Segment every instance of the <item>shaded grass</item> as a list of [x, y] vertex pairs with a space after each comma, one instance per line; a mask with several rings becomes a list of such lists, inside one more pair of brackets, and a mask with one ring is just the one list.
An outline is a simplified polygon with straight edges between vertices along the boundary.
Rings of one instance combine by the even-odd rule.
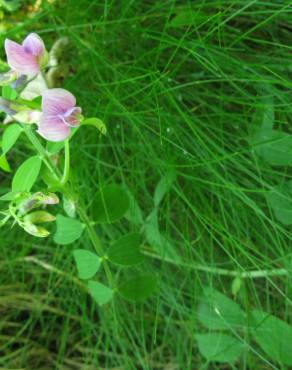
[[[198, 352], [194, 334], [204, 331], [196, 319], [197, 306], [204, 286], [213, 286], [231, 297], [231, 278], [193, 269], [197, 265], [243, 271], [291, 267], [291, 232], [277, 221], [267, 205], [264, 195], [270, 188], [291, 176], [288, 168], [268, 166], [257, 157], [250, 143], [251, 132], [261, 123], [268, 106], [272, 107], [275, 125], [290, 133], [291, 106], [289, 93], [291, 68], [291, 32], [289, 3], [282, 1], [207, 1], [191, 2], [194, 15], [193, 21], [180, 27], [171, 27], [175, 14], [189, 5], [173, 1], [155, 2], [132, 1], [104, 2], [82, 0], [77, 3], [73, 0], [54, 4], [44, 4], [36, 18], [28, 18], [8, 30], [8, 36], [13, 38], [35, 29], [49, 43], [59, 36], [67, 35], [71, 39], [73, 57], [70, 61], [70, 74], [65, 86], [74, 93], [87, 116], [99, 116], [107, 123], [109, 135], [101, 140], [93, 129], [80, 130], [73, 143], [72, 162], [78, 184], [87, 204], [91, 202], [100, 185], [116, 181], [130, 188], [146, 218], [153, 208], [153, 193], [161, 177], [173, 170], [177, 176], [159, 211], [159, 228], [188, 267], [148, 258], [148, 269], [158, 274], [160, 279], [159, 295], [142, 305], [130, 305], [117, 299], [114, 312], [110, 306], [99, 310], [71, 277], [75, 275], [71, 251], [79, 244], [89, 247], [87, 237], [73, 246], [57, 247], [49, 240], [45, 244], [24, 235], [21, 231], [1, 229], [1, 299], [0, 365], [4, 368], [51, 369], [94, 369], [98, 368], [143, 369], [213, 369], [221, 367], [206, 363]], [[291, 320], [291, 276], [246, 280], [237, 298], [248, 314], [252, 308], [260, 308], [287, 321]], [[233, 368], [252, 369], [279, 368], [252, 342], [251, 351]], [[126, 222], [98, 230], [106, 244], [126, 231], [138, 228]], [[55, 267], [59, 272], [22, 258], [30, 255]], [[244, 327], [242, 341], [248, 341]], [[144, 238], [145, 251], [151, 247]], [[2, 184], [10, 184], [8, 175]]]

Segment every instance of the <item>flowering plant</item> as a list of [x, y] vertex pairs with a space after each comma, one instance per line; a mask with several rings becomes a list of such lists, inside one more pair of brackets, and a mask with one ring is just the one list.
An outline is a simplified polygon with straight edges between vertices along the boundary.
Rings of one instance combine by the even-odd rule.
[[[47, 223], [55, 223], [56, 229], [53, 239], [57, 243], [63, 245], [74, 243], [81, 238], [86, 230], [92, 243], [93, 249], [74, 249], [73, 254], [79, 278], [86, 282], [81, 284], [100, 306], [108, 302], [117, 294], [127, 299], [137, 301], [147, 298], [156, 288], [156, 280], [154, 276], [141, 273], [123, 282], [115, 279], [115, 266], [133, 266], [141, 263], [144, 259], [140, 249], [139, 233], [130, 233], [123, 236], [105, 249], [97, 235], [95, 225], [114, 222], [124, 216], [129, 207], [129, 199], [126, 191], [119, 185], [111, 184], [99, 190], [99, 194], [94, 200], [94, 207], [98, 217], [92, 221], [87, 214], [88, 205], [84, 205], [81, 196], [71, 180], [70, 173], [70, 143], [73, 136], [85, 125], [91, 125], [97, 128], [102, 136], [106, 134], [106, 126], [99, 118], [85, 118], [72, 93], [62, 88], [48, 87], [48, 69], [53, 59], [53, 52], [48, 53], [42, 40], [36, 33], [30, 33], [21, 44], [6, 39], [5, 48], [9, 70], [0, 76], [0, 84], [2, 88], [2, 96], [0, 100], [0, 110], [6, 114], [2, 144], [2, 153], [0, 159], [0, 167], [7, 172], [11, 171], [6, 157], [23, 133], [32, 146], [34, 153], [21, 164], [12, 178], [11, 190], [0, 197], [2, 207], [1, 212], [0, 228], [10, 222], [34, 237], [44, 238], [51, 235]], [[102, 265], [106, 276], [96, 275]], [[40, 178], [46, 186], [41, 186]], [[63, 212], [59, 211], [62, 202]]]

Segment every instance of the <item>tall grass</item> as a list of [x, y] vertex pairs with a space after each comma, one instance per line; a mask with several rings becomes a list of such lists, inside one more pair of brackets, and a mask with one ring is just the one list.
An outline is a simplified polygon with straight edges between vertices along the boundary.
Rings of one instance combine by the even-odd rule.
[[[45, 2], [33, 18], [26, 15], [21, 19], [6, 15], [10, 25], [0, 37], [19, 38], [30, 31], [37, 31], [49, 45], [60, 36], [68, 36], [72, 45], [67, 59], [71, 70], [65, 84], [77, 97], [86, 115], [102, 117], [108, 128], [108, 137], [100, 139], [92, 128], [85, 129], [74, 139], [72, 158], [76, 182], [89, 205], [100, 185], [116, 181], [129, 188], [141, 208], [145, 223], [153, 208], [153, 193], [162, 176], [171, 175], [174, 181], [159, 207], [159, 227], [170, 248], [179, 258], [170, 259], [160, 253], [144, 237], [143, 246], [150, 271], [159, 275], [159, 293], [144, 304], [134, 305], [117, 300], [114, 311], [111, 306], [99, 309], [83, 290], [75, 276], [72, 251], [79, 244], [89, 246], [86, 236], [75, 245], [55, 247], [49, 238], [45, 243], [30, 237], [15, 228], [8, 230], [1, 229], [0, 293], [0, 366], [4, 369], [218, 369], [224, 367], [207, 363], [198, 352], [195, 335], [203, 330], [197, 319], [197, 307], [204, 287], [213, 286], [230, 297], [232, 277], [221, 273], [219, 269], [238, 272], [291, 268], [291, 230], [277, 221], [265, 198], [267, 191], [285, 179], [291, 179], [291, 171], [285, 167], [271, 167], [260, 160], [251, 141], [252, 133], [267, 114], [274, 116], [274, 124], [283, 131], [290, 132], [291, 98], [289, 94], [291, 70], [291, 9], [288, 1], [231, 1], [223, 0], [187, 2], [168, 1], [117, 1], [68, 0], [63, 2]], [[291, 320], [291, 275], [246, 278], [239, 293], [235, 298], [248, 314], [252, 308], [260, 308], [287, 321]], [[279, 368], [254, 343], [236, 369], [260, 369]], [[105, 244], [125, 231], [139, 228], [126, 221], [121, 224], [98, 229]], [[26, 153], [15, 150], [11, 155], [11, 163], [17, 163]], [[1, 174], [1, 187], [9, 187], [10, 175]], [[191, 7], [191, 15], [178, 17]], [[30, 150], [24, 142], [23, 150]]]

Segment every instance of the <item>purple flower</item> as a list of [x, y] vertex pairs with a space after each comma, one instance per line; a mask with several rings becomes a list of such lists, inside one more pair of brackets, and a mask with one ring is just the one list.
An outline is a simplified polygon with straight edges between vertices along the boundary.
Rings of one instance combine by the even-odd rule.
[[5, 49], [7, 56], [7, 60], [9, 65], [13, 71], [17, 72], [18, 75], [26, 75], [32, 77], [39, 73], [42, 66], [46, 63], [47, 59], [47, 53], [43, 42], [41, 38], [35, 33], [31, 33], [26, 37], [21, 45], [15, 42], [8, 39], [5, 40]]
[[62, 141], [69, 137], [72, 127], [77, 127], [80, 123], [81, 108], [76, 106], [76, 99], [71, 93], [66, 90], [59, 88], [46, 90], [42, 95], [42, 114], [39, 125], [38, 132], [41, 136], [50, 141]]

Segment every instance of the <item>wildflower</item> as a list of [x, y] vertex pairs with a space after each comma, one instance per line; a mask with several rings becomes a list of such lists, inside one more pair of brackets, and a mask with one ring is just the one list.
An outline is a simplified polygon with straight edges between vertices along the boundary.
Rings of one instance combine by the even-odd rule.
[[80, 122], [81, 108], [76, 106], [76, 99], [71, 93], [64, 89], [58, 88], [46, 90], [42, 95], [42, 114], [39, 125], [38, 132], [41, 136], [50, 141], [63, 141], [71, 134], [71, 128], [79, 126]]
[[48, 59], [48, 55], [43, 42], [41, 38], [35, 33], [31, 33], [26, 37], [21, 45], [15, 42], [8, 39], [5, 40], [5, 49], [7, 56], [7, 61], [12, 71], [16, 72], [18, 76], [25, 75], [31, 77], [33, 77], [38, 74], [43, 67], [47, 64]]

